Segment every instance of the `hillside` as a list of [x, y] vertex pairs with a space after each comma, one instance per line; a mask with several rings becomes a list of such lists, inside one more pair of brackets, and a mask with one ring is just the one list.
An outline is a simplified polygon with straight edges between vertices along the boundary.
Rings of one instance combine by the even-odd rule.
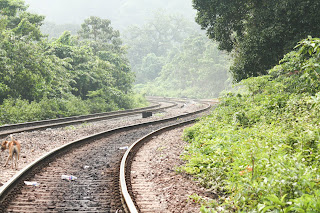
[[319, 81], [320, 39], [310, 37], [300, 42], [296, 50], [287, 54], [280, 62], [281, 63], [269, 71], [269, 75], [250, 78], [241, 82], [239, 92], [231, 93], [222, 98], [220, 104], [213, 113], [194, 126], [185, 131], [185, 139], [190, 142], [183, 157], [187, 162], [183, 170], [195, 176], [198, 181], [213, 193], [221, 195], [219, 199], [209, 202], [202, 200], [202, 212], [209, 212], [209, 208], [225, 212], [320, 212], [320, 179], [319, 174], [320, 128], [319, 124], [320, 116], [320, 85]]

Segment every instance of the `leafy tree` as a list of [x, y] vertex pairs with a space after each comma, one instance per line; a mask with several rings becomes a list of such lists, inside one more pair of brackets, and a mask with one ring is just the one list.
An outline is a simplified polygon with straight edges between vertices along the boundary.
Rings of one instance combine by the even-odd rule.
[[[126, 94], [131, 92], [131, 85], [133, 81], [133, 76], [124, 53], [126, 52], [122, 49], [120, 37], [115, 38], [111, 26], [109, 26], [110, 21], [101, 19], [96, 17], [92, 17], [86, 20], [85, 19], [85, 24], [81, 26], [86, 29], [92, 28], [92, 31], [88, 30], [85, 36], [83, 30], [79, 32], [80, 38], [87, 38], [84, 40], [80, 40], [76, 37], [72, 36], [70, 32], [66, 32], [52, 43], [52, 50], [55, 55], [64, 60], [69, 60], [71, 66], [70, 71], [73, 75], [71, 85], [74, 90], [71, 92], [75, 95], [85, 99], [101, 96], [106, 93], [114, 93], [115, 90], [117, 94]], [[105, 23], [88, 27], [88, 23], [93, 23], [94, 20], [99, 23]], [[105, 94], [103, 99], [111, 101], [114, 98]], [[108, 35], [109, 32], [113, 35]], [[107, 37], [110, 39], [105, 39]]]
[[320, 6], [320, 2], [316, 0], [285, 0], [281, 1], [273, 0], [254, 1], [254, 0], [245, 1], [235, 0], [231, 1], [209, 0], [193, 0], [193, 6], [198, 11], [196, 21], [200, 24], [202, 28], [207, 30], [209, 37], [219, 42], [219, 48], [234, 53], [235, 57], [235, 61], [231, 69], [235, 81], [239, 81], [251, 76], [257, 76], [267, 74], [267, 70], [278, 63], [284, 54], [293, 48], [295, 43], [308, 35], [315, 36], [319, 35], [319, 28], [320, 17], [317, 10]]
[[106, 64], [101, 63], [97, 63], [103, 66], [108, 67], [110, 76], [115, 80], [113, 86], [123, 92], [127, 93], [131, 91], [132, 85], [134, 78], [129, 65], [129, 62], [126, 56], [126, 48], [122, 46], [122, 42], [119, 31], [112, 28], [110, 20], [104, 19], [97, 17], [92, 16], [85, 20], [81, 26], [81, 30], [79, 32], [80, 39], [85, 43], [87, 43], [93, 50], [93, 54], [97, 56], [101, 60]]
[[28, 7], [24, 3], [24, 1], [20, 0], [0, 0], [0, 10], [1, 16], [6, 19], [1, 21], [6, 23], [6, 29], [10, 29], [14, 31], [17, 35], [27, 37], [31, 39], [39, 41], [42, 37], [42, 35], [39, 27], [41, 26], [44, 19], [44, 16], [39, 15], [30, 13], [26, 11]]
[[61, 81], [61, 78], [65, 79], [66, 71], [64, 68], [63, 62], [59, 60], [55, 56], [46, 54], [43, 45], [21, 40], [11, 32], [6, 33], [2, 33], [3, 39], [0, 43], [0, 57], [4, 60], [1, 60], [0, 65], [1, 72], [0, 75], [0, 81], [2, 86], [0, 98], [1, 101], [9, 96], [16, 98], [19, 97], [29, 100], [39, 100], [45, 95], [54, 96], [61, 93], [60, 88], [63, 84], [68, 85], [68, 81]]
[[28, 8], [25, 5], [23, 0], [15, 0], [17, 1], [9, 0], [1, 0], [0, 3], [0, 9], [1, 15], [7, 17], [8, 19], [9, 24], [8, 24], [11, 28], [17, 25], [17, 20], [19, 20], [18, 13], [19, 13], [26, 10]]
[[100, 51], [98, 54], [99, 59], [103, 61], [111, 68], [111, 72], [110, 73], [111, 75], [114, 79], [114, 87], [123, 92], [126, 94], [130, 93], [132, 89], [132, 84], [134, 81], [134, 75], [131, 70], [128, 59], [127, 59], [125, 55], [114, 53], [107, 51]]
[[141, 68], [138, 70], [137, 71], [136, 76], [138, 80], [137, 79], [137, 83], [146, 83], [154, 80], [158, 77], [159, 77], [161, 71], [165, 63], [165, 61], [164, 57], [157, 57], [154, 53], [150, 53], [144, 57], [142, 61]]
[[72, 78], [71, 85], [73, 89], [72, 93], [76, 96], [78, 96], [83, 99], [87, 99], [90, 91], [95, 91], [100, 89], [105, 86], [114, 86], [113, 81], [111, 75], [112, 69], [112, 65], [99, 59], [100, 58], [94, 55], [92, 49], [88, 46], [80, 44], [76, 37], [71, 35], [70, 32], [66, 31], [55, 41], [51, 45], [51, 52], [55, 55], [64, 60], [70, 63], [70, 67], [68, 67], [69, 72]]
[[[164, 95], [166, 96], [191, 97], [195, 98], [218, 97], [220, 92], [226, 88], [227, 84], [228, 76], [227, 72], [229, 67], [228, 59], [224, 53], [218, 50], [217, 46], [218, 45], [207, 39], [204, 35], [194, 35], [184, 40], [184, 43], [178, 48], [172, 51], [163, 62], [164, 64], [158, 77], [154, 80], [147, 83], [143, 90], [150, 94]], [[158, 64], [154, 62], [149, 65], [150, 66]], [[151, 67], [155, 70], [155, 67]]]
[[44, 95], [53, 96], [60, 95], [64, 91], [68, 91], [68, 81], [61, 81], [61, 78], [65, 78], [66, 73], [64, 67], [64, 63], [53, 55], [48, 55], [46, 48], [46, 44], [41, 41], [42, 35], [39, 28], [44, 17], [24, 12], [27, 8], [23, 1], [4, 0], [0, 1], [1, 16], [5, 18], [1, 20], [0, 55], [1, 59], [0, 64], [0, 89], [1, 87], [0, 103], [9, 96], [15, 98], [20, 97], [29, 100], [40, 100]]
[[[169, 52], [174, 48], [180, 45], [184, 39], [195, 33], [197, 30], [196, 26], [186, 20], [182, 17], [177, 15], [168, 15], [162, 11], [158, 11], [146, 24], [141, 27], [135, 26], [131, 26], [125, 33], [125, 40], [127, 45], [129, 46], [128, 55], [132, 68], [137, 77], [136, 79], [136, 83], [145, 83], [148, 79], [153, 80], [156, 76], [154, 74], [159, 73], [161, 57], [166, 57]], [[153, 74], [150, 73], [150, 69], [153, 65], [158, 71], [152, 70]], [[155, 63], [148, 68], [147, 62]]]
[[76, 37], [72, 36], [70, 32], [66, 31], [56, 40], [51, 44], [51, 53], [55, 55], [61, 59], [69, 63], [68, 71], [71, 75], [72, 80], [70, 83], [73, 89], [72, 92], [73, 94], [82, 98], [83, 99], [87, 98], [88, 91], [95, 89], [91, 88], [92, 82], [94, 78], [90, 74], [93, 69], [92, 65], [93, 55], [92, 50], [87, 46], [79, 46]]
[[81, 40], [82, 39], [86, 41], [90, 41], [90, 45], [93, 49], [95, 53], [99, 51], [113, 51], [120, 52], [121, 50], [121, 46], [122, 42], [120, 38], [120, 34], [118, 30], [114, 30], [111, 26], [111, 21], [106, 19], [102, 19], [98, 17], [92, 16], [87, 19], [85, 19], [83, 25], [82, 23], [81, 28], [79, 32], [78, 31]]

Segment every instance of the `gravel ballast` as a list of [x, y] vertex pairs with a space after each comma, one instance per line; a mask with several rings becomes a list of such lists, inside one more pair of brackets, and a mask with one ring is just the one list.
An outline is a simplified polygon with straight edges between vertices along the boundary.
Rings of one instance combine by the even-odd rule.
[[[14, 134], [13, 137], [21, 143], [21, 150], [20, 159], [18, 162], [18, 170], [23, 168], [46, 153], [53, 149], [75, 140], [94, 134], [122, 126], [163, 119], [194, 111], [199, 109], [203, 106], [194, 102], [188, 102], [182, 109], [181, 107], [183, 103], [173, 108], [166, 109], [164, 112], [156, 113], [151, 117], [143, 119], [141, 114], [131, 116], [127, 117], [95, 122], [91, 123], [87, 123], [61, 128], [49, 129], [41, 131], [25, 132]], [[8, 150], [0, 152], [0, 186], [6, 182], [18, 172], [18, 171], [11, 168], [11, 161], [5, 168], [3, 166], [8, 156]], [[9, 140], [10, 136], [5, 139]], [[1, 143], [5, 140], [4, 138]]]
[[[176, 172], [175, 169], [184, 163], [179, 157], [183, 151], [186, 144], [181, 138], [183, 129], [181, 128], [156, 137], [142, 148], [136, 157], [134, 164], [139, 163], [139, 167], [132, 167], [132, 178], [133, 184], [139, 180], [147, 181], [149, 185], [146, 189], [151, 194], [143, 195], [143, 191], [136, 190], [137, 198], [142, 197], [148, 197], [149, 200], [142, 200], [141, 210], [149, 211], [151, 207], [152, 212], [199, 212], [200, 206], [192, 201], [189, 196], [195, 193], [205, 197], [215, 197], [206, 192], [206, 190], [202, 188], [193, 181], [191, 177], [185, 174]], [[64, 127], [64, 128], [49, 129], [41, 131], [25, 132], [14, 134], [14, 138], [20, 141], [22, 147], [20, 158], [18, 165], [18, 169], [22, 169], [30, 163], [46, 153], [53, 149], [80, 138], [122, 126], [163, 119], [183, 114], [201, 109], [203, 106], [195, 102], [187, 102], [187, 104], [182, 103], [175, 107], [167, 109], [163, 112], [153, 114], [153, 116], [148, 118], [142, 118], [141, 114], [128, 117]], [[11, 163], [5, 168], [1, 166], [0, 181], [0, 187], [19, 171], [11, 169]], [[4, 164], [8, 155], [8, 151], [0, 152], [0, 163]], [[148, 207], [143, 206], [144, 202]]]
[[192, 180], [192, 177], [184, 173], [179, 173], [175, 170], [184, 164], [180, 157], [187, 143], [182, 140], [183, 128], [179, 128], [160, 135], [154, 138], [140, 149], [133, 160], [131, 171], [131, 176], [132, 188], [136, 201], [141, 212], [195, 212], [199, 212], [200, 204], [194, 202], [189, 196], [196, 194], [202, 196], [202, 197], [215, 198], [215, 195], [210, 193], [205, 189]]

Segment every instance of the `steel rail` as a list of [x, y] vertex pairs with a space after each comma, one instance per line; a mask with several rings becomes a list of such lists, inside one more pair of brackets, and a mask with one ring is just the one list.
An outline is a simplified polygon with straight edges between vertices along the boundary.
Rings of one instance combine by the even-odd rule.
[[[125, 153], [121, 161], [120, 168], [120, 174], [119, 178], [120, 184], [120, 190], [122, 195], [123, 201], [123, 203], [128, 211], [131, 213], [137, 213], [140, 211], [139, 210], [134, 202], [134, 198], [130, 195], [128, 188], [127, 179], [129, 179], [128, 175], [126, 171], [126, 168], [133, 162], [129, 160], [129, 155], [132, 158], [140, 147], [146, 142], [151, 139], [155, 136], [164, 132], [178, 127], [187, 125], [196, 121], [196, 118], [185, 121], [179, 123], [166, 126], [154, 131], [147, 135], [141, 138], [131, 145]], [[212, 106], [209, 104], [207, 108], [205, 110], [209, 109]]]
[[134, 198], [130, 194], [128, 189], [127, 178], [129, 182], [130, 180], [130, 175], [127, 174], [131, 172], [126, 170], [132, 162], [128, 157], [133, 158], [137, 151], [142, 145], [150, 140], [155, 136], [167, 131], [171, 130], [171, 129], [187, 125], [195, 122], [197, 120], [195, 119], [189, 119], [191, 120], [181, 122], [176, 124], [169, 125], [167, 126], [154, 131], [138, 140], [130, 146], [123, 156], [120, 166], [120, 188], [122, 196], [124, 202], [123, 203], [128, 211], [131, 213], [138, 213], [139, 209], [138, 208], [134, 202]]
[[[49, 152], [31, 163], [15, 175], [7, 182], [2, 186], [0, 188], [0, 205], [9, 197], [10, 193], [18, 183], [20, 183], [31, 173], [42, 165], [54, 158], [58, 155], [66, 151], [79, 146], [87, 143], [93, 140], [113, 134], [136, 128], [142, 127], [150, 125], [163, 123], [179, 119], [193, 115], [201, 113], [210, 109], [211, 105], [208, 104], [206, 108], [198, 110], [194, 112], [181, 115], [168, 118], [161, 120], [154, 121], [120, 127], [105, 131], [73, 141], [69, 143], [59, 147]], [[2, 210], [0, 207], [0, 212]]]
[[119, 113], [123, 113], [130, 112], [138, 110], [147, 110], [155, 108], [160, 107], [160, 104], [158, 103], [151, 106], [141, 108], [126, 110], [113, 111], [109, 112], [97, 113], [86, 115], [75, 116], [60, 118], [55, 119], [51, 119], [36, 121], [21, 123], [4, 125], [0, 126], [0, 131], [3, 131], [7, 129], [23, 128], [24, 127], [34, 126], [48, 124], [64, 122], [68, 121], [79, 120], [89, 118], [98, 117], [102, 116], [111, 115]]
[[16, 124], [0, 126], [0, 138], [3, 138], [11, 134], [15, 134], [15, 133], [31, 131], [44, 129], [51, 128], [55, 128], [74, 124], [78, 124], [88, 122], [93, 122], [97, 121], [110, 119], [119, 117], [128, 116], [144, 112], [145, 111], [158, 111], [173, 107], [177, 105], [176, 103], [171, 105], [161, 108], [159, 103], [152, 106], [141, 108], [122, 111], [117, 111], [102, 113], [93, 114], [81, 116], [76, 116], [64, 118], [39, 121]]

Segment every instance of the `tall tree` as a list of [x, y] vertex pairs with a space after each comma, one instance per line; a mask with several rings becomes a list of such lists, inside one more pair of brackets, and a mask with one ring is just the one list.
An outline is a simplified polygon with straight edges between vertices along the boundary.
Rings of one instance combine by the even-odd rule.
[[81, 40], [89, 45], [93, 50], [94, 55], [98, 57], [99, 59], [112, 65], [112, 68], [110, 74], [114, 78], [115, 82], [114, 86], [122, 92], [127, 93], [131, 91], [132, 87], [133, 77], [126, 54], [126, 48], [122, 45], [122, 41], [118, 30], [114, 30], [111, 25], [111, 21], [106, 19], [102, 19], [98, 17], [91, 16], [87, 19], [83, 21], [85, 22], [81, 25], [81, 30], [79, 31], [79, 35]]
[[81, 28], [79, 32], [78, 32], [81, 39], [85, 40], [86, 41], [90, 41], [90, 45], [91, 45], [95, 53], [99, 51], [115, 51], [120, 52], [121, 48], [122, 42], [120, 38], [120, 34], [118, 30], [114, 30], [111, 25], [111, 21], [107, 19], [102, 19], [98, 17], [92, 16], [86, 19], [85, 19], [83, 24], [81, 24]]
[[[132, 69], [135, 73], [137, 77], [136, 80], [137, 83], [146, 83], [147, 81], [155, 79], [158, 75], [161, 68], [161, 58], [166, 57], [169, 52], [174, 48], [180, 45], [184, 39], [195, 33], [198, 30], [196, 25], [190, 22], [178, 15], [169, 15], [160, 10], [144, 25], [140, 27], [138, 26], [131, 26], [125, 33], [125, 40], [129, 47], [128, 53], [128, 57], [131, 63]], [[151, 66], [148, 67], [147, 63], [154, 63], [152, 66], [154, 70], [150, 70]], [[152, 73], [146, 73], [151, 71]]]
[[51, 96], [59, 95], [63, 91], [68, 90], [68, 82], [60, 80], [65, 77], [64, 63], [56, 57], [48, 53], [46, 43], [41, 41], [42, 35], [39, 28], [41, 25], [44, 17], [26, 12], [27, 6], [25, 6], [23, 1], [17, 0], [0, 0], [1, 21], [0, 22], [0, 83], [0, 103], [5, 99], [9, 97], [26, 99], [30, 101], [35, 100], [40, 100], [44, 95]]
[[45, 17], [40, 15], [30, 13], [26, 11], [28, 7], [25, 4], [23, 0], [0, 0], [0, 15], [1, 19], [0, 24], [0, 30], [1, 26], [5, 22], [6, 29], [9, 30], [9, 29], [14, 30], [15, 34], [21, 36], [35, 40], [39, 41], [43, 36], [41, 33], [40, 28]]
[[317, 0], [260, 0], [262, 1], [250, 0], [245, 1], [237, 0], [228, 1], [222, 0], [193, 0], [193, 6], [198, 11], [196, 20], [203, 28], [207, 30], [209, 37], [219, 42], [219, 48], [234, 53], [235, 57], [234, 63], [231, 70], [235, 81], [239, 81], [248, 77], [263, 75], [283, 57], [283, 55], [293, 48], [298, 41], [310, 35], [315, 37], [319, 36], [320, 28], [320, 18], [319, 14], [320, 2]]
[[153, 71], [157, 70], [160, 62], [162, 66], [157, 78], [153, 80], [149, 80], [144, 86], [140, 85], [137, 85], [137, 89], [148, 94], [155, 94], [163, 96], [202, 98], [209, 98], [218, 97], [220, 92], [228, 86], [228, 74], [229, 62], [226, 54], [218, 50], [217, 44], [208, 39], [205, 35], [198, 34], [200, 35], [194, 35], [184, 40], [184, 43], [178, 48], [171, 51], [165, 59], [160, 60], [153, 55], [149, 55], [144, 59], [148, 59], [149, 68], [146, 74], [153, 75]]

